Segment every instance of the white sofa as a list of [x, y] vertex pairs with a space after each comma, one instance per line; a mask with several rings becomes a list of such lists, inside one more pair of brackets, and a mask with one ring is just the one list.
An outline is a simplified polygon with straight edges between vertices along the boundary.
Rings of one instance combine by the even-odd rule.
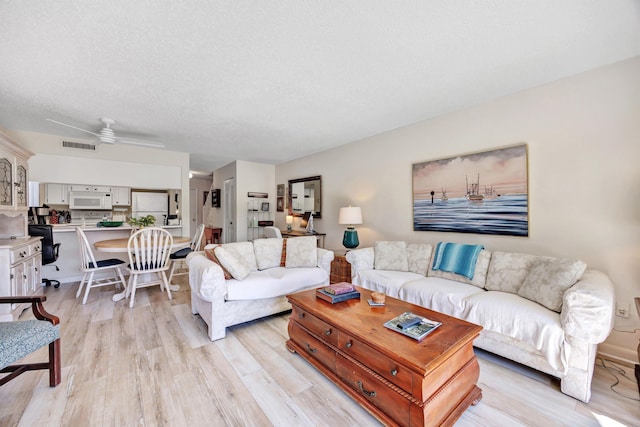
[[[315, 236], [287, 239], [258, 239], [252, 242], [238, 242], [219, 245], [207, 245], [204, 251], [194, 252], [187, 257], [191, 295], [192, 313], [199, 314], [208, 326], [208, 335], [212, 341], [225, 337], [226, 327], [292, 309], [285, 296], [288, 294], [329, 284], [330, 268], [334, 255], [332, 251], [316, 247], [316, 240]], [[225, 270], [230, 271], [225, 279]], [[214, 262], [210, 257], [217, 258]]]
[[477, 257], [474, 274], [469, 278], [450, 272], [432, 269], [436, 245], [399, 242], [376, 242], [374, 247], [348, 251], [346, 258], [352, 268], [352, 282], [357, 285], [483, 326], [483, 331], [473, 345], [559, 378], [562, 392], [584, 402], [589, 402], [597, 345], [607, 338], [613, 326], [614, 290], [609, 278], [599, 271], [587, 269], [582, 262], [533, 255], [482, 250]]

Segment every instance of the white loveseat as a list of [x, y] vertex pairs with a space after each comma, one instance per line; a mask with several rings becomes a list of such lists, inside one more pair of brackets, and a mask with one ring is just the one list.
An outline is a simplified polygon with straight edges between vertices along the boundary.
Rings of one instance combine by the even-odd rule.
[[208, 335], [212, 341], [225, 337], [226, 327], [292, 309], [285, 296], [288, 294], [329, 284], [330, 266], [334, 256], [332, 251], [316, 247], [316, 240], [315, 236], [287, 239], [258, 239], [252, 242], [238, 242], [219, 245], [207, 245], [204, 251], [194, 252], [187, 257], [191, 298], [192, 314], [199, 314], [208, 326]]
[[454, 273], [432, 269], [436, 245], [399, 242], [376, 242], [374, 247], [348, 251], [346, 258], [352, 268], [352, 283], [483, 326], [483, 331], [473, 344], [478, 347], [547, 373], [560, 379], [562, 392], [584, 402], [589, 402], [597, 344], [603, 342], [611, 331], [613, 324], [614, 290], [609, 278], [599, 271], [586, 269], [586, 265], [582, 262], [534, 255], [483, 250], [478, 254], [472, 279]]

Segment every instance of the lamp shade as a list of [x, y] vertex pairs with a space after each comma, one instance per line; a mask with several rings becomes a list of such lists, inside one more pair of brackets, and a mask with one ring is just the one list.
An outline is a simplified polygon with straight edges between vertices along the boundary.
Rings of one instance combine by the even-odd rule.
[[291, 215], [286, 215], [286, 224], [292, 224], [293, 222], [293, 216]]
[[354, 207], [351, 206], [347, 207], [341, 207], [339, 213], [339, 224], [345, 225], [349, 225], [362, 224], [362, 215], [360, 207]]

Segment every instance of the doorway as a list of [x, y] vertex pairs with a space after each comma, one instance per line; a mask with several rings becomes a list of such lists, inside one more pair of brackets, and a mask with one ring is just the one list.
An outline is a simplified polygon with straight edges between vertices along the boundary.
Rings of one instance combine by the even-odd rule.
[[224, 219], [223, 234], [222, 238], [224, 243], [235, 242], [236, 240], [235, 220], [236, 216], [236, 201], [235, 182], [235, 178], [229, 178], [224, 181]]

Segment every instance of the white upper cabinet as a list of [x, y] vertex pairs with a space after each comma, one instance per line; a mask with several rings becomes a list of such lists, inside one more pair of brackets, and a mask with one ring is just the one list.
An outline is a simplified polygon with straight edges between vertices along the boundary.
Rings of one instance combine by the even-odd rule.
[[47, 183], [45, 186], [45, 198], [44, 202], [48, 205], [69, 205], [69, 189], [71, 186], [67, 184], [51, 183]]
[[112, 202], [113, 206], [131, 206], [131, 189], [128, 187], [112, 187]]

